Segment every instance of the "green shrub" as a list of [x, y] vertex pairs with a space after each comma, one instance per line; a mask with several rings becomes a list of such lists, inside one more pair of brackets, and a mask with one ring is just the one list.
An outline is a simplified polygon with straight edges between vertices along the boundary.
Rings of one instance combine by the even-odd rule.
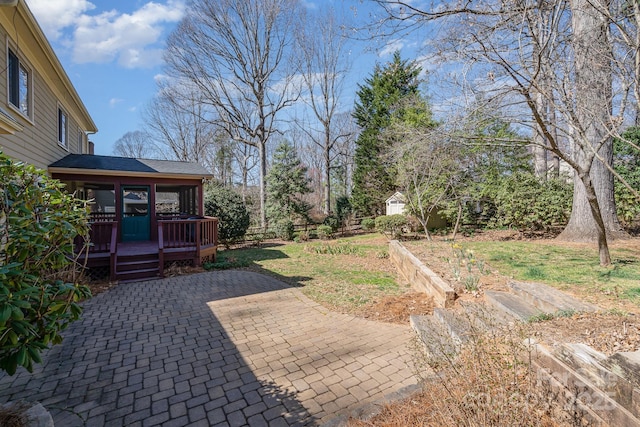
[[328, 225], [321, 225], [319, 226], [318, 226], [316, 231], [319, 238], [324, 240], [332, 237], [334, 231], [332, 227]]
[[87, 242], [89, 233], [87, 204], [64, 191], [64, 186], [59, 181], [51, 179], [42, 171], [30, 166], [15, 162], [0, 152], [0, 250], [0, 367], [12, 376], [19, 365], [32, 372], [34, 362], [41, 363], [41, 352], [48, 347], [62, 342], [61, 332], [72, 322], [78, 319], [82, 311], [79, 300], [92, 296], [87, 286], [77, 284], [76, 265], [74, 261], [74, 238], [81, 236], [79, 242]]
[[347, 226], [352, 213], [352, 209], [350, 201], [348, 197], [344, 196], [341, 196], [336, 199], [336, 216], [339, 222], [341, 228], [343, 228]]
[[294, 234], [294, 225], [292, 221], [288, 219], [284, 219], [277, 221], [272, 230], [275, 234], [276, 237], [285, 240], [289, 241], [293, 240]]
[[[617, 173], [635, 190], [640, 191], [640, 151], [630, 144], [640, 145], [640, 127], [630, 127], [622, 135], [622, 139], [618, 138], [614, 140], [614, 167]], [[617, 179], [615, 182], [615, 199], [618, 218], [627, 226], [640, 219], [640, 204], [638, 200], [632, 192]]]
[[398, 238], [402, 236], [402, 228], [408, 226], [408, 220], [406, 216], [399, 214], [394, 215], [390, 215], [380, 216], [375, 219], [375, 228], [379, 231], [386, 235], [390, 236], [393, 238]]
[[363, 218], [361, 222], [361, 226], [363, 230], [368, 230], [366, 231], [374, 230], [376, 226], [375, 220], [372, 218]]
[[227, 245], [243, 238], [250, 224], [250, 218], [249, 213], [242, 199], [241, 195], [231, 189], [217, 185], [210, 185], [205, 192], [204, 207], [206, 215], [219, 218], [219, 224], [218, 237], [221, 243]]
[[333, 232], [337, 231], [340, 227], [341, 226], [341, 222], [340, 220], [337, 216], [333, 215], [328, 215], [323, 221], [323, 225], [325, 226], [329, 226], [332, 230]]
[[561, 180], [554, 180], [542, 181], [532, 174], [526, 173], [518, 173], [505, 179], [495, 195], [496, 217], [496, 225], [513, 227], [523, 231], [527, 230], [532, 231], [545, 229], [551, 226], [561, 226], [566, 224], [570, 214], [572, 198], [572, 186]]

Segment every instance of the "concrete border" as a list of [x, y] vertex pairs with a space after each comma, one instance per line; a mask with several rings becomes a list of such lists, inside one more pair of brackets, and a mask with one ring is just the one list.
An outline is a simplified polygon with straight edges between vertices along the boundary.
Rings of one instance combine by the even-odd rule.
[[397, 270], [402, 280], [410, 284], [415, 289], [426, 293], [434, 298], [434, 302], [437, 306], [447, 308], [453, 307], [457, 296], [453, 288], [439, 276], [426, 266], [397, 240], [392, 240], [389, 244], [389, 252], [390, 258]]

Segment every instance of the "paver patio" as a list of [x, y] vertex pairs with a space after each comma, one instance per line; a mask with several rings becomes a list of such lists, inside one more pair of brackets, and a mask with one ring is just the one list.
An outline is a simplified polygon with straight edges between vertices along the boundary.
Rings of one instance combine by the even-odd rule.
[[319, 425], [416, 384], [411, 366], [409, 345], [412, 335], [409, 326], [384, 324], [331, 312], [305, 297], [301, 292], [271, 277], [247, 271], [224, 271], [197, 274], [152, 281], [123, 284], [88, 301], [81, 319], [66, 330], [64, 342], [46, 353], [43, 365], [36, 367], [32, 375], [21, 369], [14, 377], [0, 377], [0, 403], [22, 399], [41, 402], [51, 413], [57, 426], [242, 426]]

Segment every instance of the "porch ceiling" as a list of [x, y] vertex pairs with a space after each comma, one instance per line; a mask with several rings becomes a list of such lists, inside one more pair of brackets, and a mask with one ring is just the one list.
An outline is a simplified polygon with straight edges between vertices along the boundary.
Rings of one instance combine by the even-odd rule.
[[65, 157], [49, 165], [49, 173], [110, 176], [146, 177], [163, 178], [196, 179], [212, 178], [213, 176], [202, 166], [193, 162], [188, 162], [165, 160], [142, 159], [84, 154], [70, 154]]

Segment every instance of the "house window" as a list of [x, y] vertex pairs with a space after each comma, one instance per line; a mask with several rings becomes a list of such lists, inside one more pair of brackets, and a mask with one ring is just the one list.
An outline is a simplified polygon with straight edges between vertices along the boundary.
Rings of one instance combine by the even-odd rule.
[[29, 71], [10, 48], [8, 51], [8, 91], [9, 103], [15, 107], [20, 112], [27, 117], [31, 117], [31, 96], [30, 92], [31, 80], [31, 76]]
[[67, 114], [60, 108], [58, 108], [58, 143], [63, 147], [68, 149], [68, 141], [67, 139], [68, 135], [67, 129], [68, 131], [68, 123]]

